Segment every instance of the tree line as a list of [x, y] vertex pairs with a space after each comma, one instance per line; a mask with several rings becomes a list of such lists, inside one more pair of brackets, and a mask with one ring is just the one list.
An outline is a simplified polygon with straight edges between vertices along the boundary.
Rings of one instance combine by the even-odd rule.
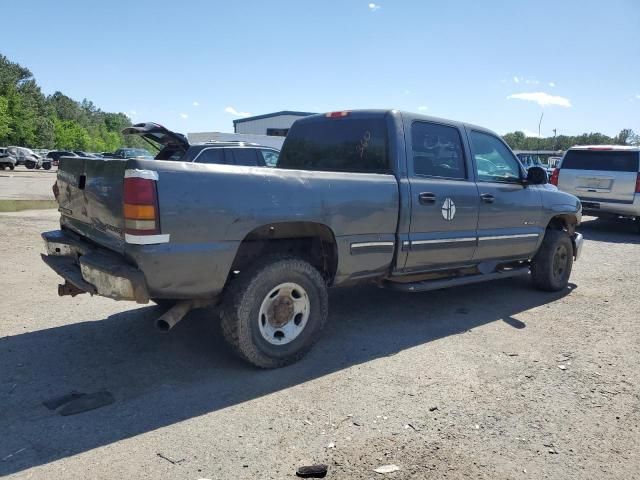
[[89, 100], [76, 101], [58, 91], [51, 95], [44, 95], [30, 71], [26, 68], [0, 54], [0, 146], [14, 145], [37, 148], [90, 151], [94, 152], [113, 151], [122, 146], [147, 146], [140, 139], [130, 136], [124, 136], [120, 133], [123, 128], [131, 125], [131, 120], [123, 113], [111, 113], [100, 110]]
[[560, 135], [546, 138], [528, 137], [521, 131], [517, 131], [505, 134], [503, 138], [513, 150], [566, 150], [571, 147], [577, 145], [640, 145], [640, 135], [635, 134], [633, 130], [629, 129], [623, 129], [617, 136], [612, 137], [599, 133], [585, 133], [581, 135], [573, 136]]

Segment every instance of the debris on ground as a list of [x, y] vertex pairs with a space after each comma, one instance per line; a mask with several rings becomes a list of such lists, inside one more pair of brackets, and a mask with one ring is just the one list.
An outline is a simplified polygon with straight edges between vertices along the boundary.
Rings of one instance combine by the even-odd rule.
[[562, 370], [566, 370], [567, 367], [564, 365], [558, 365], [558, 368]]
[[50, 410], [55, 410], [67, 403], [77, 399], [87, 394], [75, 391], [70, 392], [70, 393], [52, 398], [43, 402], [43, 405]]
[[331, 442], [327, 444], [326, 448], [331, 449], [335, 448], [335, 443], [333, 442]]
[[73, 391], [67, 394], [49, 399], [43, 402], [43, 405], [50, 410], [57, 410], [61, 416], [66, 416], [81, 413], [109, 405], [115, 402], [115, 399], [111, 393], [107, 391], [100, 391], [88, 394], [81, 392]]
[[3, 462], [9, 460], [9, 459], [25, 450], [26, 450], [26, 448], [22, 448], [8, 455], [3, 458], [2, 459]]
[[392, 473], [397, 471], [401, 469], [398, 466], [393, 464], [388, 464], [390, 465], [384, 465], [374, 469], [374, 472], [382, 474]]
[[180, 463], [185, 461], [185, 459], [184, 458], [177, 460], [175, 460], [159, 452], [157, 452], [156, 455], [161, 458], [175, 465], [180, 464]]
[[438, 410], [438, 406], [437, 405], [433, 405], [429, 407], [429, 411], [432, 412]]
[[328, 466], [324, 464], [317, 464], [313, 465], [307, 466], [302, 466], [297, 469], [296, 474], [298, 477], [305, 478], [324, 478], [326, 475], [328, 470]]
[[84, 395], [79, 398], [72, 400], [63, 406], [58, 412], [62, 416], [74, 415], [109, 405], [115, 402], [115, 399], [111, 393], [107, 391], [99, 391], [94, 393]]

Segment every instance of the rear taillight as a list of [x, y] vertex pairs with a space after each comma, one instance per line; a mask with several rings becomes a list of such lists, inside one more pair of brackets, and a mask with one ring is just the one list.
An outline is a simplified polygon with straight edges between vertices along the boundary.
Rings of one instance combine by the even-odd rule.
[[156, 183], [157, 173], [149, 171], [127, 170], [125, 174], [124, 185], [124, 203], [123, 208], [125, 223], [125, 233], [129, 235], [156, 235], [160, 233], [159, 214]]
[[638, 173], [637, 176], [636, 182], [635, 193], [640, 193], [640, 173]]
[[560, 171], [560, 169], [556, 167], [553, 171], [551, 176], [549, 180], [549, 183], [553, 185], [558, 186], [559, 177]]

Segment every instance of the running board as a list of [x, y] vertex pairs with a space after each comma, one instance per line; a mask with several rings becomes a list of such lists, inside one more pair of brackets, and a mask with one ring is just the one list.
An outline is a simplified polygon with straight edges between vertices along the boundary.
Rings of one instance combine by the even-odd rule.
[[486, 281], [513, 277], [528, 274], [529, 272], [529, 266], [514, 269], [504, 270], [486, 274], [479, 274], [450, 278], [439, 280], [426, 280], [417, 282], [405, 283], [386, 281], [382, 283], [384, 287], [398, 291], [413, 292], [421, 292], [442, 289], [450, 287], [478, 283]]

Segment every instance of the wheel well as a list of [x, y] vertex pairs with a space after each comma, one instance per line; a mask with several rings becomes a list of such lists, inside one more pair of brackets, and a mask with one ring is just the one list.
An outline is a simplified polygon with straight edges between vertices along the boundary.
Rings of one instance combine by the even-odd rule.
[[288, 254], [306, 260], [319, 270], [329, 285], [333, 282], [337, 269], [338, 254], [335, 237], [331, 229], [325, 225], [312, 222], [288, 222], [284, 223], [275, 223], [262, 226], [251, 231], [242, 241], [232, 265], [231, 272], [240, 271], [253, 263], [257, 258], [272, 254]]
[[559, 215], [552, 218], [547, 226], [547, 229], [562, 230], [567, 232], [571, 235], [575, 233], [575, 229], [577, 222], [576, 218], [571, 215], [565, 214], [563, 215]]

